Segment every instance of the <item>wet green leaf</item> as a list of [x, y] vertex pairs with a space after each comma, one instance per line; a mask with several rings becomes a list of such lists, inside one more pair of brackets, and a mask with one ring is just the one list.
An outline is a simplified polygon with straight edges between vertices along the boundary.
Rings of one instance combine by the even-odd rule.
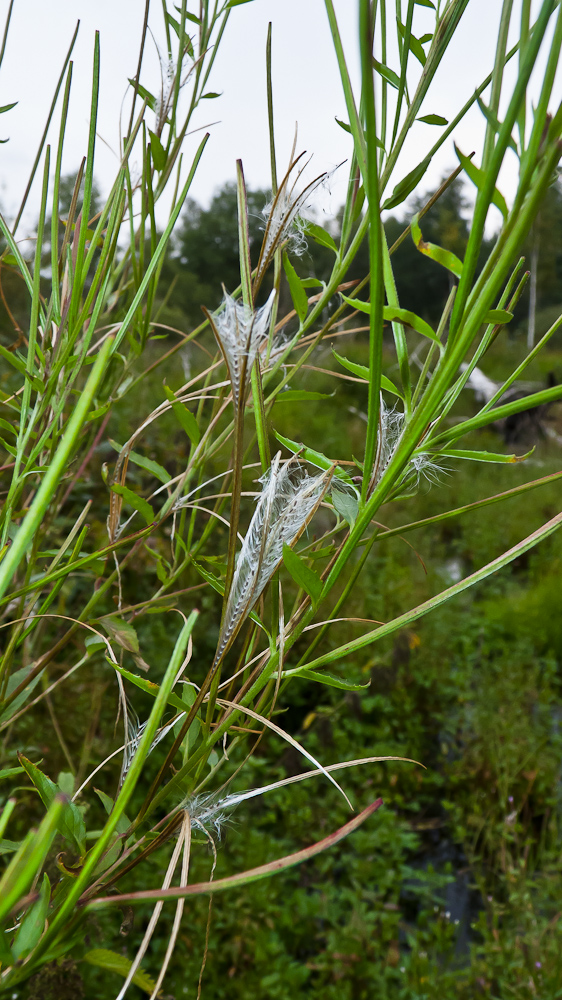
[[[57, 825], [59, 831], [65, 840], [69, 841], [80, 856], [84, 856], [85, 850], [86, 830], [82, 814], [75, 804], [67, 800], [64, 804]], [[19, 761], [38, 792], [46, 808], [50, 807], [56, 795], [62, 795], [60, 788], [34, 764], [21, 754], [17, 754]]]
[[[146, 100], [148, 107], [153, 111], [155, 111], [157, 107], [157, 98], [139, 83], [136, 88], [139, 95], [143, 101]], [[134, 88], [135, 86], [135, 79], [129, 78], [130, 85]]]
[[321, 594], [323, 586], [321, 579], [317, 572], [309, 567], [303, 559], [291, 548], [284, 543], [283, 550], [283, 561], [287, 569], [298, 586], [304, 590], [312, 599], [313, 605], [317, 604]]
[[37, 945], [44, 929], [49, 907], [51, 891], [50, 881], [46, 873], [44, 873], [38, 898], [25, 915], [17, 932], [11, 948], [14, 958], [19, 961], [23, 960], [33, 949]]
[[296, 676], [347, 691], [360, 691], [370, 686], [370, 681], [363, 684], [350, 682], [325, 672], [321, 671], [308, 670], [305, 668], [300, 670]]
[[139, 496], [127, 487], [121, 484], [115, 483], [110, 486], [112, 491], [120, 496], [143, 517], [147, 524], [151, 524], [155, 517], [154, 510], [150, 504], [143, 498]]
[[149, 131], [151, 148], [154, 165], [159, 172], [163, 170], [166, 164], [167, 158], [166, 152], [158, 135], [150, 129]]
[[[128, 453], [128, 460], [151, 473], [163, 483], [167, 484], [171, 477], [165, 468], [153, 460], [141, 455], [133, 450]], [[122, 450], [122, 446], [113, 439], [108, 439], [111, 445], [119, 454]]]
[[382, 206], [384, 210], [388, 210], [398, 206], [408, 197], [417, 186], [423, 178], [430, 164], [430, 158], [427, 157], [411, 171], [396, 185], [390, 198], [387, 199]]
[[[337, 254], [339, 252], [336, 243], [330, 234], [324, 229], [314, 223], [307, 220], [305, 224], [304, 232], [312, 237], [317, 244], [327, 247]], [[339, 122], [338, 123], [343, 127], [343, 123]]]
[[172, 405], [172, 410], [176, 418], [194, 446], [197, 446], [201, 438], [201, 434], [195, 418], [191, 412], [183, 403], [178, 400], [172, 390], [166, 385], [164, 385], [165, 394]]
[[395, 89], [399, 90], [400, 83], [399, 76], [392, 70], [389, 67], [375, 59], [373, 59], [373, 65], [375, 69], [386, 82]]
[[[274, 431], [276, 439], [290, 451], [294, 454], [298, 453], [306, 461], [324, 470], [328, 470], [333, 467], [334, 463], [323, 454], [313, 449], [306, 447], [301, 443], [295, 442]], [[351, 484], [352, 482], [351, 477], [340, 466], [336, 465], [333, 474]]]
[[359, 504], [356, 492], [340, 487], [339, 483], [334, 480], [332, 484], [331, 497], [334, 508], [352, 528], [358, 515]]
[[448, 120], [443, 117], [439, 115], [434, 114], [430, 114], [421, 117], [416, 120], [431, 125], [441, 126], [445, 126], [448, 124]]
[[294, 307], [301, 323], [305, 319], [308, 309], [308, 299], [301, 280], [297, 274], [285, 251], [283, 254], [283, 264], [289, 287]]
[[[464, 155], [459, 149], [455, 143], [454, 146], [456, 154], [466, 174], [476, 187], [480, 190], [485, 181], [485, 174], [483, 170], [475, 165], [470, 158]], [[492, 202], [500, 211], [505, 221], [508, 216], [508, 208], [504, 197], [498, 189], [494, 188]]]
[[[126, 978], [131, 968], [132, 962], [124, 956], [107, 949], [92, 949], [85, 954], [83, 960], [106, 971], [113, 972], [125, 978]], [[152, 994], [156, 985], [154, 980], [143, 970], [139, 968], [132, 978], [132, 982], [146, 993]]]
[[462, 274], [463, 263], [454, 253], [432, 243], [424, 242], [418, 222], [418, 215], [414, 215], [411, 224], [411, 232], [414, 243], [419, 251], [444, 267], [460, 278]]

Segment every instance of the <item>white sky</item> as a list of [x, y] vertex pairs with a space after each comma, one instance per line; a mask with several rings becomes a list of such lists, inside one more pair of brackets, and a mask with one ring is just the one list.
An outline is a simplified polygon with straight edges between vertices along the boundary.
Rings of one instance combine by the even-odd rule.
[[[234, 177], [236, 157], [242, 157], [248, 186], [269, 186], [269, 156], [265, 83], [265, 46], [268, 21], [273, 21], [273, 62], [277, 152], [280, 167], [287, 162], [296, 120], [299, 124], [299, 148], [313, 154], [312, 177], [350, 157], [351, 140], [335, 122], [335, 116], [348, 120], [323, 0], [256, 0], [234, 8], [208, 87], [223, 94], [218, 100], [204, 101], [197, 112], [197, 127], [216, 121], [190, 194], [205, 204], [219, 185]], [[128, 89], [127, 79], [135, 74], [145, 0], [16, 0], [5, 60], [0, 71], [0, 105], [17, 100], [18, 106], [0, 117], [0, 137], [11, 141], [3, 146], [0, 199], [8, 216], [13, 214], [23, 192], [48, 111], [50, 100], [78, 17], [82, 21], [74, 54], [74, 73], [64, 170], [75, 171], [86, 150], [94, 30], [101, 32], [101, 90], [97, 148], [96, 177], [102, 190], [109, 187], [116, 171], [121, 102]], [[491, 68], [501, 0], [472, 0], [420, 114], [436, 113], [451, 119]], [[358, 78], [357, 0], [334, 0], [353, 79]], [[397, 168], [394, 183], [419, 162], [437, 138], [438, 127], [417, 124]], [[458, 130], [455, 139], [465, 154], [475, 150], [477, 163], [484, 129], [482, 114], [475, 109]], [[432, 163], [427, 179], [428, 188], [457, 165], [451, 137]], [[159, 72], [154, 43], [149, 40], [142, 84], [158, 90]], [[327, 211], [336, 211], [345, 194], [346, 168], [334, 174]], [[153, 0], [150, 22], [156, 39], [162, 46], [161, 4]], [[430, 11], [416, 6], [415, 30], [418, 35], [428, 29]], [[37, 180], [24, 228], [31, 226], [37, 208], [39, 183]], [[504, 192], [508, 198], [513, 190], [514, 172], [504, 175]], [[187, 139], [186, 152], [193, 152], [201, 139], [202, 132]], [[56, 111], [49, 138], [55, 144], [60, 114]], [[7, 11], [8, 0], [0, 0], [0, 16]], [[190, 0], [189, 7], [194, 11], [199, 5]]]

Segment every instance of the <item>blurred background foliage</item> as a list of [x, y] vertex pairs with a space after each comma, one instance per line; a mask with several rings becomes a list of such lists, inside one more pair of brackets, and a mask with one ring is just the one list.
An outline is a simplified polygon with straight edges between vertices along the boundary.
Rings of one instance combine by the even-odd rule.
[[[213, 900], [211, 916], [206, 898], [191, 900], [163, 992], [180, 1000], [199, 974], [209, 938], [202, 996], [232, 1000], [251, 996], [297, 1000], [403, 1000], [562, 997], [562, 776], [561, 619], [562, 537], [556, 534], [499, 575], [428, 616], [419, 625], [343, 664], [345, 677], [368, 685], [360, 695], [300, 681], [279, 721], [323, 762], [391, 753], [411, 757], [425, 765], [387, 763], [346, 772], [344, 785], [358, 810], [380, 794], [385, 806], [353, 836], [304, 866]], [[557, 512], [557, 483], [495, 506], [376, 544], [346, 614], [360, 618], [387, 619], [482, 565]], [[144, 359], [155, 360], [178, 339], [169, 326], [186, 334], [201, 321], [201, 303], [212, 309], [220, 302], [220, 280], [232, 291], [239, 281], [236, 190], [226, 183], [206, 209], [188, 200], [164, 268], [158, 334]], [[114, 729], [117, 699], [115, 679], [100, 655], [96, 666], [47, 698], [32, 721], [19, 720], [17, 745], [10, 727], [0, 738], [0, 769], [13, 767], [16, 749], [43, 759], [47, 774], [86, 773], [90, 759], [102, 759], [120, 743]], [[312, 843], [348, 818], [332, 786], [316, 779], [244, 803], [223, 828], [216, 877], [247, 869]], [[415, 499], [389, 504], [380, 514], [388, 528], [461, 505], [560, 469], [562, 413], [554, 406], [543, 414], [522, 451], [535, 447], [527, 461], [503, 468], [462, 462], [441, 471], [437, 485], [423, 484]], [[185, 346], [115, 404], [106, 432], [59, 523], [62, 538], [87, 498], [93, 499], [89, 530], [104, 538], [108, 495], [100, 470], [116, 456], [109, 439], [123, 443], [138, 421], [163, 399], [162, 380], [175, 388], [216, 353], [210, 338]], [[319, 439], [330, 456], [358, 452], [363, 433], [364, 388], [318, 370], [336, 342], [322, 345], [298, 386], [336, 394], [338, 420], [331, 400], [276, 406], [274, 429], [292, 438]], [[537, 261], [535, 335], [540, 336], [562, 309], [562, 188], [554, 185], [523, 252]], [[448, 272], [427, 261], [407, 238], [393, 259], [399, 298], [432, 323], [440, 316], [450, 288]], [[118, 984], [109, 972], [69, 960], [43, 970], [13, 995], [30, 1000], [110, 997]], [[471, 194], [456, 181], [423, 220], [423, 237], [463, 255]], [[130, 955], [139, 944], [151, 910], [146, 906], [91, 919], [87, 947], [114, 947], [118, 937]], [[297, 754], [269, 732], [260, 741], [248, 763], [247, 788], [303, 770]], [[486, 376], [501, 379], [524, 355], [529, 319], [529, 295], [522, 298], [514, 321], [486, 354]], [[143, 439], [145, 454], [175, 474], [183, 468], [188, 442], [171, 414], [149, 427]], [[19, 279], [6, 267], [1, 270], [0, 338], [12, 350], [26, 325], [26, 298]], [[149, 597], [164, 553], [153, 538], [123, 572], [123, 599], [132, 605]], [[167, 661], [173, 645], [165, 613], [133, 618], [144, 659], [151, 665]], [[216, 641], [218, 599], [205, 586], [188, 598], [202, 610], [193, 656], [211, 659]], [[537, 383], [562, 376], [562, 344], [558, 333], [527, 373]], [[293, 258], [295, 268], [321, 279], [327, 275], [329, 251], [309, 241], [304, 259]], [[78, 574], [63, 585], [54, 611], [71, 616], [81, 600]], [[249, 191], [251, 243], [260, 240], [266, 191]], [[144, 967], [157, 971], [167, 944], [166, 907]], [[30, 789], [16, 815], [22, 835], [41, 813]], [[199, 850], [193, 857], [192, 881], [208, 880], [214, 857]], [[366, 363], [367, 336], [359, 332], [346, 339], [348, 358]], [[478, 447], [502, 451], [501, 427], [472, 436]], [[405, 221], [390, 215], [385, 224], [390, 245], [401, 235]], [[158, 886], [168, 854], [153, 853], [151, 883]], [[357, 626], [346, 621], [334, 629], [339, 642], [357, 635]], [[359, 253], [349, 278], [365, 276], [367, 247]], [[129, 473], [139, 493], [147, 474], [136, 465]], [[177, 590], [201, 583], [194, 573], [184, 573]], [[53, 665], [43, 685], [66, 669], [64, 657]], [[99, 788], [110, 793], [114, 776], [100, 773]], [[4, 798], [13, 786], [7, 779], [0, 786]], [[121, 887], [135, 888], [133, 875]]]

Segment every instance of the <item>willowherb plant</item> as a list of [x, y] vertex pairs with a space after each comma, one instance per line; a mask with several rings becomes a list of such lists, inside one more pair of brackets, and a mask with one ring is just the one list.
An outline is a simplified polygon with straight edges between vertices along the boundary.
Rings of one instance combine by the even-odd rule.
[[238, 557], [217, 647], [216, 658], [222, 659], [240, 627], [259, 598], [283, 559], [283, 545], [294, 546], [329, 489], [332, 473], [328, 472], [312, 477], [301, 471], [291, 458], [282, 464], [279, 451], [262, 479], [262, 491]]
[[[531, 25], [528, 3], [516, 50], [507, 52], [512, 3], [503, 2], [493, 70], [433, 143], [432, 115], [421, 115], [429, 136], [416, 167], [401, 178], [395, 168], [469, 0], [438, 2], [431, 33], [418, 36], [419, 4], [374, 23], [375, 4], [360, 0], [361, 94], [354, 94], [332, 0], [325, 0], [354, 145], [339, 238], [311, 223], [309, 235], [333, 254], [328, 280], [302, 279], [286, 256], [283, 290], [281, 260], [300, 212], [326, 177], [323, 173], [301, 191], [301, 158], [293, 156], [278, 186], [271, 95], [271, 35], [267, 63], [272, 159], [272, 199], [258, 260], [251, 258], [244, 173], [238, 164], [240, 286], [194, 330], [172, 329], [160, 320], [167, 296], [161, 285], [165, 255], [208, 137], [198, 147], [186, 172], [182, 165], [191, 123], [204, 96], [216, 53], [236, 2], [220, 7], [201, 0], [198, 14], [163, 3], [168, 72], [159, 97], [142, 82], [142, 50], [117, 177], [98, 217], [91, 218], [101, 48], [96, 39], [89, 143], [61, 239], [59, 190], [71, 77], [68, 54], [59, 83], [64, 85], [56, 155], [40, 144], [43, 179], [35, 258], [31, 267], [19, 250], [18, 228], [33, 176], [13, 224], [0, 217], [3, 267], [17, 276], [27, 296], [27, 334], [14, 328], [0, 352], [7, 374], [3, 404], [5, 503], [1, 515], [0, 603], [6, 640], [0, 666], [0, 727], [8, 752], [20, 750], [18, 720], [45, 703], [62, 683], [70, 699], [86, 664], [93, 684], [119, 675], [126, 705], [139, 690], [153, 705], [141, 727], [132, 708], [125, 720], [125, 760], [121, 779], [110, 770], [114, 749], [88, 773], [94, 752], [88, 719], [78, 767], [52, 714], [67, 772], [56, 782], [48, 776], [53, 758], [37, 764], [24, 754], [6, 776], [16, 796], [23, 780], [37, 791], [47, 812], [35, 832], [6, 841], [8, 862], [0, 881], [0, 991], [10, 994], [44, 963], [68, 953], [122, 973], [122, 997], [136, 975], [165, 900], [176, 899], [174, 923], [153, 996], [160, 988], [179, 930], [185, 898], [248, 882], [305, 860], [349, 834], [380, 807], [379, 798], [327, 838], [267, 866], [213, 882], [189, 884], [192, 825], [210, 836], [225, 810], [294, 779], [239, 793], [226, 789], [256, 745], [247, 720], [300, 746], [271, 719], [278, 705], [288, 701], [294, 679], [360, 692], [355, 661], [369, 647], [504, 567], [560, 526], [562, 513], [458, 583], [342, 644], [330, 634], [378, 538], [377, 511], [447, 462], [510, 461], [514, 457], [457, 446], [466, 434], [562, 396], [559, 386], [501, 402], [504, 394], [560, 326], [560, 319], [474, 416], [453, 420], [450, 415], [475, 367], [510, 319], [526, 283], [517, 254], [558, 166], [561, 152], [562, 106], [550, 108], [562, 40], [562, 6], [542, 0]], [[486, 111], [483, 147], [477, 162], [459, 153], [460, 165], [477, 189], [465, 259], [422, 239], [423, 211], [409, 220], [405, 232], [422, 254], [451, 274], [452, 290], [436, 329], [399, 300], [391, 262], [401, 243], [388, 248], [381, 213], [402, 204], [419, 187], [434, 155], [477, 100]], [[368, 366], [336, 355], [355, 381], [367, 416], [361, 455], [329, 456], [323, 442], [274, 437], [292, 457], [270, 456], [278, 402], [319, 402], [298, 381], [319, 344], [353, 332], [368, 336]], [[135, 960], [87, 945], [85, 927], [92, 911], [152, 899], [156, 908]], [[167, 385], [152, 412], [142, 388], [149, 373], [191, 342], [213, 330], [220, 354], [175, 393]], [[134, 623], [149, 612], [183, 622], [168, 666], [143, 661]], [[176, 421], [188, 444], [174, 471], [151, 456], [146, 436], [165, 413]], [[86, 467], [105, 439], [120, 455], [91, 499], [79, 502]], [[198, 636], [194, 593], [204, 587], [217, 617], [216, 646], [191, 649]], [[142, 413], [123, 447], [107, 434], [106, 424], [128, 394]], [[519, 162], [518, 188], [510, 208], [496, 188], [504, 158], [515, 149]], [[145, 860], [172, 843], [161, 888], [147, 888]], [[501, 206], [503, 223], [483, 264], [480, 259], [491, 206]], [[369, 241], [370, 269], [361, 282], [350, 280], [350, 268], [365, 238]], [[172, 184], [174, 205], [162, 232], [157, 229], [154, 207]], [[250, 516], [243, 484], [260, 466], [262, 491]], [[380, 758], [321, 765], [300, 747], [313, 768], [297, 780]], [[0, 837], [13, 829], [14, 798], [9, 797], [0, 814]], [[100, 771], [112, 794], [102, 793], [103, 816], [90, 784]], [[87, 518], [104, 522], [109, 507], [109, 541], [100, 543]], [[529, 85], [539, 66], [545, 67], [531, 117]], [[258, 293], [271, 269], [274, 288], [265, 306], [258, 307]], [[385, 323], [392, 336], [392, 366], [383, 355]], [[329, 421], [339, 419], [338, 402], [322, 401]], [[511, 490], [511, 496], [561, 476], [557, 474]], [[514, 59], [516, 82], [508, 89], [504, 70]], [[386, 531], [386, 536], [419, 527], [419, 519]], [[43, 255], [47, 217], [51, 216], [50, 253]], [[131, 177], [131, 157], [143, 162], [140, 179]], [[68, 581], [64, 595], [64, 614], [55, 614], [54, 603]], [[162, 352], [161, 331], [179, 340]], [[123, 880], [133, 872], [137, 889], [125, 893]], [[499, 500], [494, 495], [472, 505], [473, 510]], [[433, 522], [463, 511], [435, 512]], [[277, 317], [288, 294], [292, 308]], [[396, 49], [396, 69], [384, 61]], [[240, 547], [238, 526], [249, 523]], [[64, 654], [65, 672], [53, 676]], [[132, 512], [122, 524], [122, 505]]]
[[212, 314], [208, 314], [210, 324], [226, 363], [232, 388], [234, 406], [237, 410], [244, 405], [245, 397], [249, 387], [252, 368], [256, 359], [268, 339], [272, 309], [276, 294], [274, 289], [270, 295], [265, 305], [255, 310], [245, 303], [239, 302], [225, 292], [221, 308]]

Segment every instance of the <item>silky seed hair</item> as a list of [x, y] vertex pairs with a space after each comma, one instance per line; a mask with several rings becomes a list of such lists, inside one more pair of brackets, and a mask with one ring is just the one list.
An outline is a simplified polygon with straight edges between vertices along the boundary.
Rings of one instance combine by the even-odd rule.
[[212, 314], [207, 314], [227, 366], [232, 387], [234, 405], [238, 409], [244, 400], [250, 381], [252, 367], [258, 354], [268, 339], [271, 314], [276, 293], [274, 289], [270, 295], [265, 305], [255, 310], [242, 302], [236, 300], [225, 291], [221, 308]]
[[290, 459], [282, 464], [280, 451], [275, 457], [269, 470], [262, 478], [262, 491], [237, 560], [215, 659], [220, 659], [230, 644], [238, 629], [249, 613], [282, 560], [284, 544], [293, 545], [317, 508], [329, 486], [332, 475], [329, 471], [312, 478]]

